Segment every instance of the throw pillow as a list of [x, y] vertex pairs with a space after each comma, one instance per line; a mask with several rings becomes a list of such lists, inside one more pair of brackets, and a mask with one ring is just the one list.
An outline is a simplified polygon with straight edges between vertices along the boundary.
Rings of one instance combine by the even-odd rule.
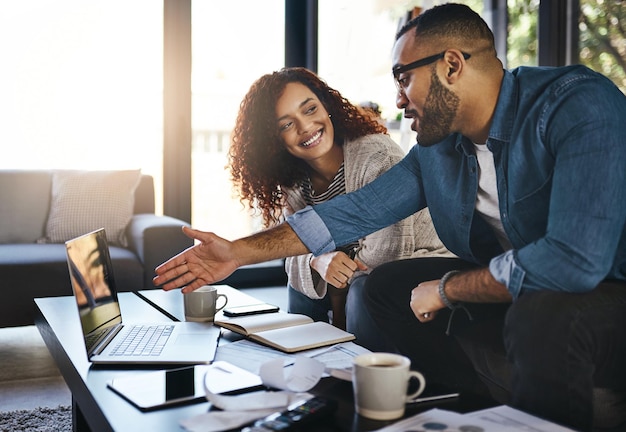
[[140, 170], [106, 171], [84, 171], [62, 170], [54, 172], [52, 182], [52, 198], [46, 228], [45, 237], [40, 239], [40, 243], [61, 243], [100, 228], [104, 228], [109, 242], [113, 245], [124, 246], [128, 244], [125, 234], [125, 229], [133, 214], [134, 206], [134, 193], [141, 175]]

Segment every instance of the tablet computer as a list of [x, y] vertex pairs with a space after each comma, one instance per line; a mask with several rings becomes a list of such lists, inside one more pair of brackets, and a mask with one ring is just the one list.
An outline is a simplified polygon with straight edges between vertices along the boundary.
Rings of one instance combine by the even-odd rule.
[[229, 363], [220, 360], [209, 365], [199, 365], [179, 368], [154, 371], [138, 372], [132, 375], [124, 375], [106, 382], [109, 388], [142, 411], [148, 411], [170, 406], [201, 402], [206, 402], [205, 381], [213, 393], [226, 394], [236, 394], [265, 388], [259, 376]]

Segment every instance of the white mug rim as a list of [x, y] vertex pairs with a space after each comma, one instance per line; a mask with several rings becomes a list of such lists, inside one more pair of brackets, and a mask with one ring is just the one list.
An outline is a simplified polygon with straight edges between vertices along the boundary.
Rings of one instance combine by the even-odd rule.
[[210, 292], [217, 291], [217, 287], [210, 285], [204, 285], [194, 290], [187, 294], [191, 294], [195, 292]]
[[377, 353], [368, 353], [359, 355], [353, 358], [353, 364], [356, 366], [366, 368], [376, 368], [384, 364], [389, 369], [406, 368], [410, 368], [410, 360], [405, 356], [399, 355], [401, 354], [376, 352]]

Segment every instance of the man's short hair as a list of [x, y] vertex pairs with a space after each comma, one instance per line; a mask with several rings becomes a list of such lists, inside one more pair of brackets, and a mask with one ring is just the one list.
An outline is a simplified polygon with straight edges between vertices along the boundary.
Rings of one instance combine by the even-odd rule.
[[486, 40], [490, 42], [491, 46], [495, 46], [493, 33], [481, 16], [474, 11], [470, 7], [460, 4], [450, 3], [437, 6], [426, 10], [422, 13], [405, 24], [398, 32], [396, 36], [396, 40], [409, 31], [409, 30], [415, 28], [415, 38], [449, 38], [464, 39], [468, 41], [479, 40]]

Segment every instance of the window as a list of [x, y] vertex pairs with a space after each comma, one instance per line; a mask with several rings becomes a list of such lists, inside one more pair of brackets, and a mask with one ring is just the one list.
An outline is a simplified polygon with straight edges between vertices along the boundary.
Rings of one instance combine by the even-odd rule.
[[253, 0], [231, 0], [223, 2], [198, 1], [192, 2], [192, 223], [196, 228], [215, 232], [222, 237], [233, 239], [261, 229], [260, 220], [243, 207], [234, 191], [226, 165], [231, 130], [234, 125], [240, 103], [252, 83], [262, 75], [282, 68], [284, 64], [284, 0], [265, 0], [261, 2]]
[[395, 103], [396, 90], [391, 73], [391, 53], [400, 18], [408, 12], [404, 7], [392, 8], [381, 6], [381, 2], [374, 0], [365, 0], [357, 2], [346, 0], [319, 0], [318, 75], [354, 104], [370, 101], [379, 105], [382, 118], [386, 121], [391, 137], [406, 150], [415, 143], [415, 139], [410, 137], [410, 130], [406, 131], [404, 143], [400, 131], [401, 110], [397, 109]]
[[626, 41], [624, 24], [626, 17], [626, 2], [620, 1], [580, 0], [581, 11], [579, 19], [579, 62], [607, 76], [620, 88], [622, 92], [626, 93]]
[[357, 104], [363, 101], [372, 101], [379, 104], [384, 118], [394, 118], [399, 111], [395, 106], [395, 88], [391, 74], [391, 52], [401, 13], [377, 8], [377, 2], [373, 0], [365, 0], [358, 2], [347, 0], [319, 0], [318, 73], [328, 84], [336, 89], [352, 102]]
[[539, 10], [539, 0], [508, 0], [508, 18], [507, 47], [506, 68], [511, 69], [521, 66], [537, 66], [538, 60], [537, 54], [538, 50], [537, 26]]
[[155, 187], [160, 187], [162, 156], [162, 82], [163, 10], [162, 3], [151, 0], [108, 0], [86, 2], [81, 0], [23, 0], [3, 4], [0, 16], [0, 53], [3, 63], [0, 73], [0, 116], [2, 123], [0, 138], [4, 151], [0, 163], [0, 168], [25, 169], [65, 168], [70, 169], [120, 169], [141, 168], [143, 172], [155, 176]]
[[[157, 212], [162, 212], [163, 118], [163, 2], [151, 0], [55, 0], [23, 0], [3, 3], [0, 18], [0, 55], [4, 63], [0, 71], [0, 140], [5, 151], [0, 159], [0, 168], [48, 169], [53, 168], [112, 169], [139, 168], [155, 177]], [[281, 68], [284, 64], [285, 0], [194, 1], [193, 5], [193, 119], [193, 193], [192, 223], [200, 229], [213, 230], [230, 239], [260, 229], [259, 219], [252, 217], [234, 194], [226, 166], [230, 132], [236, 116], [239, 103], [253, 81], [261, 75]], [[394, 121], [401, 112], [395, 106], [395, 90], [390, 73], [391, 48], [399, 22], [413, 6], [422, 6], [423, 1], [400, 2], [385, 0], [319, 0], [319, 75], [355, 103], [370, 100], [380, 105], [394, 138], [406, 149], [416, 141], [408, 129], [398, 129]], [[626, 93], [626, 45], [622, 30], [626, 8], [626, 1], [581, 0], [577, 36], [580, 62], [608, 76]], [[537, 64], [539, 0], [507, 0], [509, 16], [507, 67]], [[483, 13], [483, 0], [466, 0], [472, 8]]]
[[[580, 9], [575, 29], [571, 32], [573, 41], [565, 41], [565, 43], [571, 42], [575, 48], [574, 52], [579, 54], [570, 63], [583, 64], [594, 70], [603, 74], [613, 81], [626, 94], [626, 40], [624, 36], [623, 22], [626, 15], [626, 2], [618, 1], [588, 0], [579, 0]], [[549, 50], [548, 44], [541, 40], [538, 30], [538, 21], [540, 10], [540, 0], [507, 0], [509, 18], [507, 48], [507, 68], [513, 68], [524, 65], [533, 66], [538, 65], [538, 52], [542, 49]], [[567, 48], [559, 45], [558, 49], [563, 50]], [[561, 25], [565, 28], [566, 24]]]

